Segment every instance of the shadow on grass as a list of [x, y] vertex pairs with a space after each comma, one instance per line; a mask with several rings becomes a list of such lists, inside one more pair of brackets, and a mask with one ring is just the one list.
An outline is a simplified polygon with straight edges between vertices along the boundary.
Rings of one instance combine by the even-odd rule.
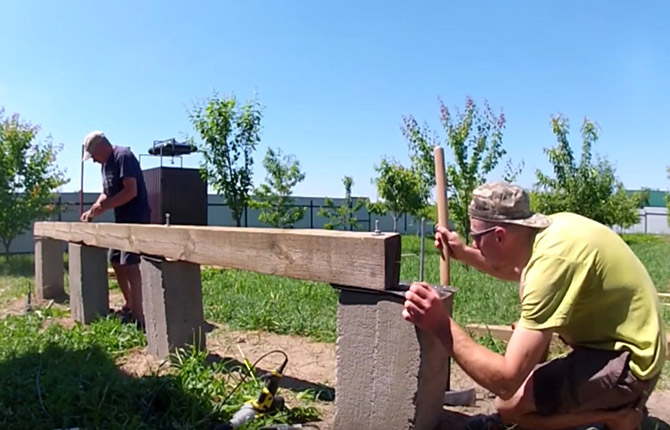
[[95, 345], [80, 349], [67, 349], [60, 345], [50, 344], [41, 353], [30, 352], [10, 358], [0, 362], [0, 429], [41, 429], [50, 430], [58, 428], [121, 429], [209, 428], [215, 422], [211, 403], [206, 396], [196, 396], [186, 392], [177, 376], [170, 375], [133, 378], [121, 372], [109, 356], [99, 346]]
[[[280, 383], [280, 388], [287, 389], [299, 393], [311, 393], [314, 400], [318, 400], [326, 402], [331, 402], [335, 400], [335, 388], [323, 384], [310, 382], [305, 380], [288, 376], [282, 376]], [[210, 364], [215, 363], [222, 363], [228, 372], [238, 369], [246, 369], [245, 364], [234, 358], [230, 357], [223, 357], [217, 354], [209, 354], [206, 361]], [[264, 369], [260, 367], [256, 367], [255, 375], [258, 377], [268, 373], [271, 369]]]

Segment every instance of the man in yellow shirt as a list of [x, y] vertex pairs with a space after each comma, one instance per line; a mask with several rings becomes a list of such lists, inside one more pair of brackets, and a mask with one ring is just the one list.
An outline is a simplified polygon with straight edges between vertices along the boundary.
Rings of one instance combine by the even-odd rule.
[[[435, 235], [438, 249], [447, 244], [452, 258], [499, 278], [519, 282], [521, 315], [504, 355], [497, 354], [476, 343], [444, 312], [436, 291], [425, 283], [414, 283], [407, 294], [402, 317], [437, 336], [462, 369], [479, 384], [497, 395], [496, 406], [498, 414], [471, 420], [467, 429], [489, 429], [514, 424], [526, 429], [567, 429], [597, 423], [613, 429], [630, 430], [637, 428], [642, 417], [641, 411], [656, 383], [664, 363], [665, 351], [663, 327], [656, 290], [644, 266], [620, 237], [607, 227], [587, 218], [572, 213], [562, 213], [546, 216], [530, 212], [528, 194], [520, 187], [504, 182], [484, 184], [475, 190], [469, 208], [473, 245], [467, 247], [455, 233], [440, 227]], [[573, 348], [566, 356], [540, 363], [554, 332]]]

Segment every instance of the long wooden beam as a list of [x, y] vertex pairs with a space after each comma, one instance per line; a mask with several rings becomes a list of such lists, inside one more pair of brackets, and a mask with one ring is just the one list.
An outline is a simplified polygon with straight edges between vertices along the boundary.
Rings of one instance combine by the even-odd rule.
[[146, 224], [39, 222], [34, 225], [34, 236], [54, 239], [97, 247], [119, 249], [125, 251], [206, 265], [212, 265], [294, 278], [376, 290], [392, 289], [398, 285], [401, 249], [400, 235], [393, 233], [378, 235], [372, 233], [319, 230], [217, 227], [213, 226], [170, 226]]

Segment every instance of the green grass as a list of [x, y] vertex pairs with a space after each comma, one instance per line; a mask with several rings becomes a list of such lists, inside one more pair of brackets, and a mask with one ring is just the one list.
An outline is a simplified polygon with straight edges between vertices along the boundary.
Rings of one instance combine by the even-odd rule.
[[[45, 310], [18, 317], [12, 316], [0, 320], [0, 429], [50, 429], [61, 428], [111, 429], [184, 429], [211, 428], [215, 423], [227, 420], [249, 399], [258, 395], [260, 385], [256, 376], [248, 377], [250, 366], [241, 366], [222, 359], [209, 364], [207, 353], [200, 351], [180, 351], [171, 357], [172, 366], [168, 372], [135, 378], [120, 372], [114, 360], [132, 349], [146, 345], [144, 335], [130, 325], [123, 325], [115, 318], [100, 320], [87, 327], [77, 325], [69, 330], [54, 322], [57, 312]], [[318, 416], [312, 405], [287, 409], [275, 415], [261, 418], [246, 428], [255, 428], [272, 423], [301, 422], [314, 419]], [[240, 389], [233, 393], [233, 388], [244, 379]]]
[[4, 307], [8, 303], [22, 296], [26, 296], [34, 281], [34, 260], [32, 255], [18, 255], [10, 257], [8, 262], [2, 256], [0, 262], [0, 307]]
[[283, 334], [294, 334], [311, 337], [317, 340], [334, 342], [335, 338], [338, 294], [335, 290], [326, 284], [298, 281], [279, 277], [232, 270], [206, 269], [202, 273], [204, 310], [206, 319], [227, 324], [232, 328], [244, 330], [263, 330]]
[[662, 292], [670, 292], [670, 266], [668, 258], [670, 254], [670, 236], [655, 236], [633, 235], [626, 235], [624, 237], [630, 246], [643, 263], [649, 272], [652, 279], [658, 290]]

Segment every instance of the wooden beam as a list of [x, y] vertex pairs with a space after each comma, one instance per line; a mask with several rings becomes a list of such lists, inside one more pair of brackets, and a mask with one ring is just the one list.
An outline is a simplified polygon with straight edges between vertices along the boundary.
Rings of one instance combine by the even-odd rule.
[[173, 260], [244, 270], [294, 278], [376, 290], [392, 289], [398, 285], [400, 264], [401, 238], [397, 233], [385, 233], [380, 235], [364, 232], [351, 232], [322, 230], [247, 228], [204, 226], [171, 226], [143, 224], [39, 222], [34, 227], [34, 237], [43, 237], [104, 248], [113, 248], [145, 255], [158, 256]]
[[[492, 325], [472, 323], [466, 325], [466, 332], [472, 333], [481, 336], [491, 335], [495, 339], [501, 341], [508, 342], [512, 334], [513, 330], [510, 326]], [[666, 358], [670, 360], [670, 333], [666, 333]], [[551, 340], [555, 341], [559, 339], [558, 335], [554, 333]]]

